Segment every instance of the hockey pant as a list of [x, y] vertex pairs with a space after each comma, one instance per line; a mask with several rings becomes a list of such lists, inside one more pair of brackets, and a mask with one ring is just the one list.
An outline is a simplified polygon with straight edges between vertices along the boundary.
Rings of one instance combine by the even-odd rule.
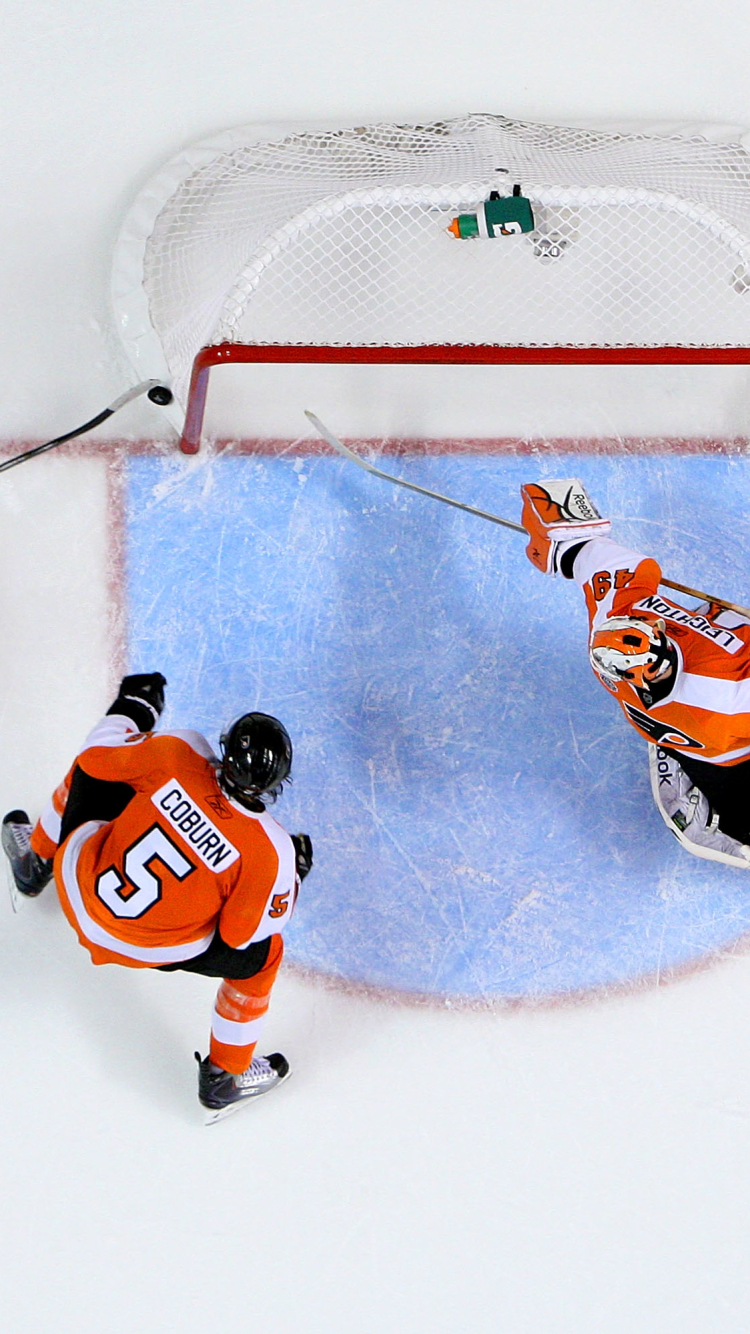
[[[233, 1074], [243, 1073], [250, 1064], [269, 1004], [270, 993], [283, 955], [283, 938], [279, 935], [274, 935], [243, 950], [237, 950], [225, 944], [217, 931], [214, 940], [203, 954], [179, 964], [158, 966], [161, 971], [183, 970], [223, 978], [214, 1005], [211, 1028], [210, 1057], [215, 1064]], [[81, 772], [74, 764], [47, 804], [32, 833], [31, 847], [44, 861], [53, 859], [61, 842], [61, 831], [67, 837], [77, 826], [92, 817], [86, 786], [81, 784]], [[120, 793], [112, 792], [112, 808], [108, 818], [115, 818], [123, 809], [132, 790], [125, 784], [99, 784], [99, 804], [94, 816], [107, 819], [101, 807], [101, 793], [108, 789], [123, 789]], [[74, 799], [79, 798], [81, 810], [66, 811], [75, 774]]]
[[750, 760], [745, 760], [735, 765], [718, 765], [705, 762], [689, 754], [663, 748], [675, 759], [691, 781], [704, 795], [713, 811], [718, 815], [720, 831], [743, 844], [750, 844]]

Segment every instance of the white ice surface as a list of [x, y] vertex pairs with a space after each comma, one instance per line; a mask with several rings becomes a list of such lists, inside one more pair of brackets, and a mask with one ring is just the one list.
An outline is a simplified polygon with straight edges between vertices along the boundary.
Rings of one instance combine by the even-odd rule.
[[[281, 1334], [746, 1334], [750, 1304], [750, 961], [738, 956], [669, 986], [553, 1011], [477, 1014], [405, 1009], [324, 990], [282, 974], [272, 1004], [266, 1045], [287, 1051], [296, 1074], [277, 1096], [207, 1131], [199, 1125], [191, 1050], [205, 1044], [213, 985], [189, 976], [93, 969], [49, 895], [14, 917], [0, 898], [1, 1179], [0, 1320], [11, 1334], [147, 1334], [259, 1328]], [[323, 8], [292, 0], [266, 6], [235, 0], [211, 7], [199, 0], [6, 1], [0, 57], [3, 291], [1, 436], [44, 439], [96, 412], [130, 381], [108, 324], [107, 279], [112, 240], [131, 198], [153, 169], [187, 142], [244, 121], [332, 117], [412, 119], [484, 110], [561, 123], [638, 118], [748, 123], [746, 0], [712, 6], [693, 0], [544, 0], [514, 9], [489, 0], [406, 0], [364, 8], [334, 0]], [[0, 487], [3, 802], [38, 808], [109, 693], [103, 473], [93, 464], [49, 460], [7, 476]], [[156, 410], [134, 404], [112, 427], [135, 437], [158, 431]]]
[[[642, 1331], [743, 1331], [747, 1328], [750, 1170], [750, 958], [734, 957], [668, 986], [552, 1009], [482, 1013], [417, 1009], [336, 991], [283, 973], [275, 991], [264, 1049], [288, 1053], [295, 1078], [268, 1101], [208, 1130], [201, 1125], [192, 1049], [205, 1046], [214, 983], [186, 975], [92, 967], [49, 892], [16, 915], [0, 897], [0, 1050], [3, 1054], [0, 1308], [8, 1331], [124, 1333], [256, 1324], [280, 1334], [452, 1334], [457, 1330], [538, 1334], [629, 1334]], [[106, 595], [102, 472], [98, 464], [48, 459], [17, 472], [2, 492], [4, 557], [27, 594], [6, 590], [3, 737], [7, 757], [0, 779], [5, 807], [25, 800], [35, 813], [107, 692], [101, 625]]]

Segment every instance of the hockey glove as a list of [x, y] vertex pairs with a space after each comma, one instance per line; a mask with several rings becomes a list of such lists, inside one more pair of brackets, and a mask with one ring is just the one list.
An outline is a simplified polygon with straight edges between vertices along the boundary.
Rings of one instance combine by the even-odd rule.
[[313, 866], [313, 851], [312, 842], [309, 835], [302, 833], [291, 835], [295, 850], [297, 873], [301, 882], [308, 875]]
[[566, 549], [594, 538], [607, 536], [611, 529], [610, 521], [601, 517], [578, 479], [567, 479], [525, 484], [521, 487], [523, 506], [521, 521], [530, 538], [526, 553], [533, 564], [544, 573], [555, 576], [560, 568], [560, 560]]
[[164, 688], [167, 683], [166, 679], [160, 672], [145, 674], [135, 674], [124, 677], [121, 682], [117, 698], [108, 710], [107, 714], [119, 714], [129, 717], [143, 732], [152, 730], [164, 708]]

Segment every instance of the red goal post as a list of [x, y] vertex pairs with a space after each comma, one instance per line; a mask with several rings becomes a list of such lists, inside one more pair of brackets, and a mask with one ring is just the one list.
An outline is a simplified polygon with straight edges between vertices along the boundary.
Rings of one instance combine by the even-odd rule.
[[[173, 420], [186, 453], [199, 449], [209, 375], [214, 366], [234, 364], [504, 365], [734, 364], [750, 362], [750, 158], [742, 134], [618, 133], [531, 124], [488, 115], [415, 125], [244, 127], [191, 147], [157, 173], [137, 198], [122, 228], [113, 265], [114, 312], [127, 354], [139, 375], [169, 379], [177, 400]], [[506, 200], [521, 192], [534, 224], [501, 236], [459, 239], [453, 220], [458, 214], [478, 214], [492, 194]]]

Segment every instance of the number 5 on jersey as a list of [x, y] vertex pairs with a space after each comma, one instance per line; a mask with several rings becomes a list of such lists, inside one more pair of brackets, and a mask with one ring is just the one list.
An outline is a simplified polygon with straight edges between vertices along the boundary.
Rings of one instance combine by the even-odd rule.
[[162, 898], [162, 879], [151, 867], [151, 862], [160, 861], [178, 880], [183, 881], [195, 868], [159, 825], [154, 825], [126, 851], [123, 862], [124, 880], [115, 867], [111, 867], [98, 876], [95, 887], [96, 895], [117, 918], [135, 919], [141, 917]]

